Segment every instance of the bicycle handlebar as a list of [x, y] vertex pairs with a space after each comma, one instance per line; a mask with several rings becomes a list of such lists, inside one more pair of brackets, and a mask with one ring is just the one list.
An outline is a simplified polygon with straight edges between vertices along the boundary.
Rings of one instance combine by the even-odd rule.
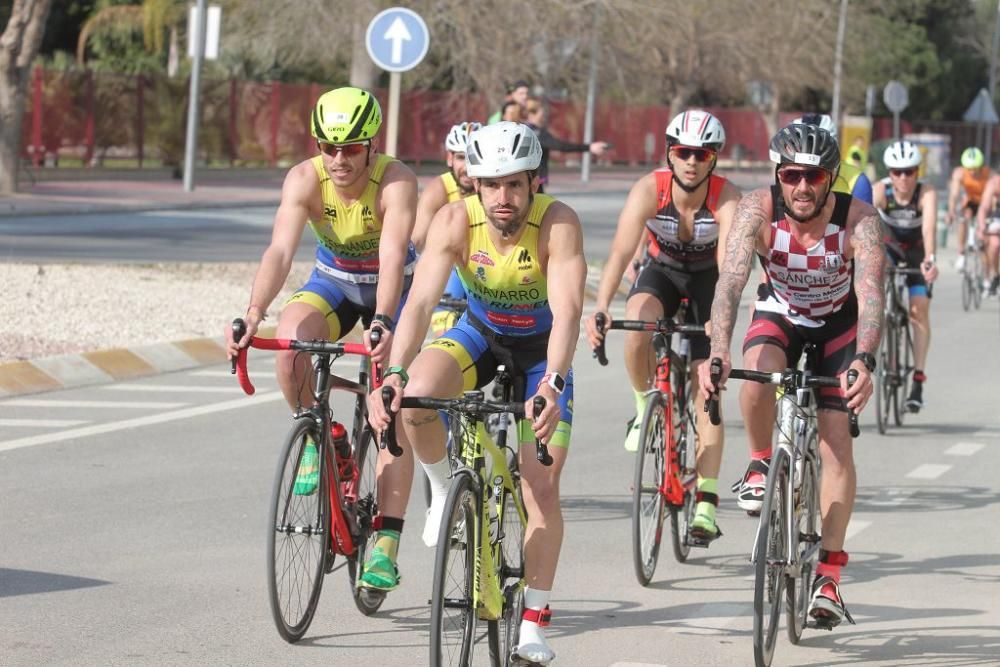
[[[428, 397], [410, 397], [404, 396], [401, 401], [401, 408], [458, 411], [484, 417], [489, 414], [510, 413], [517, 419], [527, 418], [523, 402], [495, 402], [471, 398], [462, 398], [444, 399]], [[392, 418], [389, 426], [382, 434], [380, 447], [389, 449], [390, 453], [397, 457], [403, 453], [396, 440], [395, 419]], [[536, 459], [546, 466], [552, 465], [553, 460], [545, 444], [536, 438]], [[395, 393], [391, 387], [382, 387], [382, 398], [386, 411], [391, 414], [391, 403]], [[546, 400], [541, 396], [536, 396], [533, 401], [533, 413], [538, 414], [545, 408]]]
[[[358, 343], [342, 343], [319, 340], [303, 341], [292, 339], [275, 339], [252, 337], [246, 347], [240, 348], [236, 357], [231, 360], [231, 374], [236, 374], [241, 387], [247, 395], [255, 395], [255, 388], [250, 379], [247, 366], [247, 355], [249, 347], [267, 350], [294, 350], [320, 354], [340, 356], [346, 354], [365, 356], [371, 356], [364, 344]], [[233, 339], [238, 342], [246, 332], [246, 325], [244, 319], [236, 318], [232, 323]], [[376, 329], [371, 332], [371, 341], [373, 346], [379, 342], [381, 335], [380, 330]]]
[[438, 306], [444, 308], [459, 311], [464, 311], [468, 305], [467, 299], [461, 298], [453, 298], [443, 297], [438, 301]]
[[[667, 318], [656, 320], [613, 320], [609, 325], [603, 313], [596, 313], [595, 322], [599, 330], [603, 332], [610, 330], [619, 330], [640, 331], [661, 333], [670, 335], [676, 333], [692, 335], [706, 335], [704, 325], [677, 323], [673, 319]], [[601, 365], [607, 365], [608, 361], [605, 352], [605, 339], [602, 339], [600, 344], [594, 348], [593, 353]]]
[[[788, 392], [803, 388], [833, 387], [839, 388], [841, 383], [839, 378], [806, 374], [796, 369], [788, 369], [781, 371], [769, 372], [746, 369], [732, 369], [729, 374], [729, 379], [746, 380], [766, 384], [782, 385]], [[718, 425], [720, 421], [718, 392], [716, 390], [706, 402], [705, 408], [713, 425]], [[717, 387], [722, 375], [722, 363], [720, 358], [712, 358], [710, 368], [710, 375], [713, 386]], [[859, 437], [860, 433], [857, 414], [849, 408], [848, 412], [850, 433], [853, 438]], [[858, 372], [851, 368], [847, 373], [848, 388], [852, 386], [858, 378]]]

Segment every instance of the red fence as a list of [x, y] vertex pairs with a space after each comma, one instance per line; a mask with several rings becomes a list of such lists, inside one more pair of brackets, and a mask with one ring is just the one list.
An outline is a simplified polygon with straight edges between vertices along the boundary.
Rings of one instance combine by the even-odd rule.
[[[35, 164], [58, 164], [61, 159], [71, 157], [96, 166], [115, 158], [180, 165], [183, 161], [189, 82], [185, 79], [52, 71], [35, 68], [23, 130], [22, 155]], [[325, 88], [319, 85], [207, 80], [203, 83], [199, 132], [199, 159], [211, 163], [283, 165], [293, 163], [314, 153], [314, 141], [309, 132], [308, 119], [312, 105]], [[484, 120], [490, 112], [483, 94], [410, 90], [402, 95], [397, 154], [405, 160], [416, 162], [443, 160], [443, 138], [452, 124], [464, 120]], [[633, 164], [658, 161], [664, 150], [664, 130], [671, 116], [669, 107], [599, 103], [596, 110], [594, 138], [614, 143], [612, 161]], [[746, 160], [767, 160], [768, 133], [762, 114], [750, 109], [712, 108], [727, 130], [727, 145], [722, 157]], [[584, 105], [567, 102], [552, 102], [549, 115], [551, 132], [570, 141], [583, 141]], [[953, 135], [953, 145], [969, 145], [970, 125], [958, 123], [934, 128]], [[891, 132], [891, 122], [877, 118], [875, 139]], [[376, 91], [387, 112], [387, 90]], [[795, 115], [782, 113], [780, 122], [788, 122]]]

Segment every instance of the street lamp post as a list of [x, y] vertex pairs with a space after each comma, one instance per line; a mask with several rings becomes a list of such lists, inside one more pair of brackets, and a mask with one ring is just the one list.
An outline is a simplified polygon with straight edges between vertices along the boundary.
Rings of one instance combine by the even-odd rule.
[[842, 65], [842, 56], [846, 27], [846, 17], [849, 0], [842, 0], [840, 8], [835, 52], [834, 67], [834, 74], [831, 115], [834, 126], [839, 126], [840, 110], [840, 100]]

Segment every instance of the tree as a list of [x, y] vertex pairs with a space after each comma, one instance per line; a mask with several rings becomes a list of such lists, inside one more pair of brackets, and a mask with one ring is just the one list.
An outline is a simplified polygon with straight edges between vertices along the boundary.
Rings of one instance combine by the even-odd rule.
[[17, 191], [19, 154], [26, 93], [32, 64], [41, 43], [52, 0], [14, 0], [8, 23], [0, 39], [0, 194], [11, 194]]

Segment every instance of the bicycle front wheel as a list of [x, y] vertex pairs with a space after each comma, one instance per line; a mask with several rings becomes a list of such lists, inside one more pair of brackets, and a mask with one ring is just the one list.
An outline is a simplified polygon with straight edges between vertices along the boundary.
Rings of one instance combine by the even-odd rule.
[[[798, 644], [807, 621], [808, 608], [810, 603], [812, 579], [818, 555], [818, 546], [820, 538], [820, 519], [819, 478], [816, 460], [808, 455], [803, 461], [801, 478], [798, 483], [796, 506], [798, 524], [796, 532], [798, 541], [795, 551], [797, 559], [797, 570], [794, 576], [786, 577], [786, 617], [788, 637], [792, 644]], [[811, 440], [818, 437], [814, 429], [809, 436]], [[817, 451], [813, 442], [812, 451]]]
[[888, 428], [894, 395], [894, 351], [895, 328], [890, 322], [885, 328], [885, 336], [879, 350], [879, 358], [875, 375], [875, 405], [878, 430], [880, 434], [885, 434]]
[[683, 502], [681, 506], [669, 505], [673, 552], [678, 563], [685, 563], [691, 549], [688, 539], [689, 528], [695, 514], [697, 503], [695, 490], [696, 480], [696, 431], [694, 421], [692, 417], [693, 411], [690, 400], [692, 395], [690, 379], [685, 372], [682, 360], [678, 355], [672, 362], [671, 372], [673, 377], [673, 447], [676, 454], [677, 469], [675, 473], [681, 480], [684, 487]]
[[[371, 431], [364, 427], [355, 429], [361, 436], [354, 446], [354, 463], [358, 471], [356, 499], [353, 503], [357, 533], [357, 541], [355, 555], [348, 559], [348, 574], [356, 607], [365, 615], [371, 615], [378, 611], [386, 596], [384, 592], [360, 585], [363, 566], [376, 541], [377, 533], [374, 528], [374, 521], [378, 513], [377, 469], [379, 450], [373, 439]], [[348, 497], [348, 503], [352, 502]]]
[[634, 570], [639, 583], [644, 586], [648, 585], [655, 571], [661, 542], [665, 502], [661, 489], [665, 473], [665, 460], [666, 424], [663, 395], [656, 391], [649, 396], [641, 423], [640, 446], [636, 456], [633, 490], [632, 527]]
[[973, 302], [973, 293], [976, 288], [972, 284], [972, 274], [966, 270], [962, 275], [961, 298], [962, 307], [964, 311], [968, 311]]
[[319, 465], [319, 484], [308, 494], [295, 492], [295, 481], [308, 437], [317, 445], [320, 463], [327, 458], [326, 439], [322, 438], [311, 416], [297, 419], [284, 444], [273, 486], [267, 545], [267, 570], [270, 606], [277, 629], [282, 638], [291, 643], [301, 640], [313, 619], [323, 583], [324, 567], [330, 544], [328, 474], [327, 465]]
[[449, 665], [462, 666], [471, 664], [477, 619], [475, 603], [475, 573], [479, 536], [480, 499], [472, 473], [459, 471], [454, 477], [444, 509], [437, 547], [432, 587], [430, 638], [430, 664], [434, 667]]
[[511, 655], [518, 642], [518, 633], [523, 612], [524, 572], [523, 550], [524, 528], [522, 509], [519, 498], [509, 490], [505, 489], [502, 496], [499, 530], [500, 551], [498, 580], [504, 593], [504, 606], [501, 618], [490, 622], [488, 628], [489, 642], [493, 664], [502, 667], [509, 667], [511, 660]]
[[755, 571], [753, 639], [755, 663], [758, 667], [768, 667], [772, 659], [782, 607], [785, 578], [783, 572], [786, 557], [785, 538], [785, 529], [788, 520], [785, 515], [785, 501], [788, 491], [788, 470], [789, 462], [787, 451], [783, 449], [776, 452], [771, 462], [755, 545]]

